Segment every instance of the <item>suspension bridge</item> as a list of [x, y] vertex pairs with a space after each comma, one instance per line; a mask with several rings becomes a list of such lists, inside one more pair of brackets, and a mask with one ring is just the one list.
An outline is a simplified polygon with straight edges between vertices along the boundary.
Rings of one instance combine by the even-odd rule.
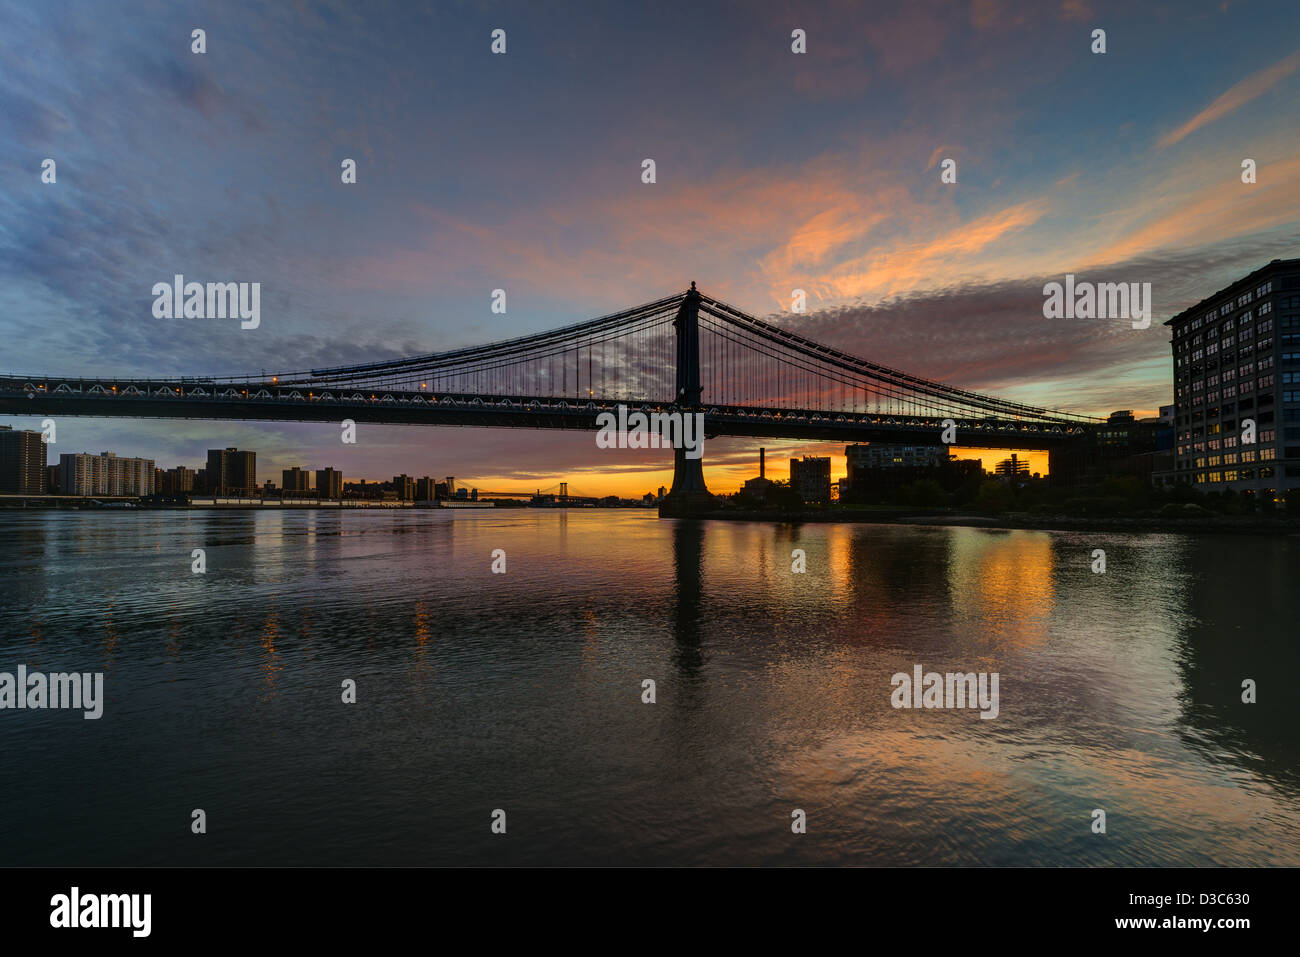
[[[0, 376], [0, 414], [338, 422], [344, 419], [385, 424], [598, 430], [597, 417], [624, 404], [630, 412], [698, 412], [704, 415], [705, 435], [938, 445], [945, 428], [955, 429], [956, 446], [1003, 449], [1048, 449], [1080, 438], [1100, 419], [1015, 402], [941, 383], [857, 357], [756, 318], [697, 290], [694, 283], [684, 292], [614, 314], [541, 333], [468, 348], [363, 364], [272, 374], [145, 379], [129, 377]], [[671, 501], [679, 506], [708, 499], [700, 459], [690, 459], [677, 449]]]

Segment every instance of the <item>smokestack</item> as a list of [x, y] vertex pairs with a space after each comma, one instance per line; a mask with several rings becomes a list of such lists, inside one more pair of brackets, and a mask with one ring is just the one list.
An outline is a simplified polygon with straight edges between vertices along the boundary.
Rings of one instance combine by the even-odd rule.
[[760, 448], [760, 478], [765, 478], [765, 448]]

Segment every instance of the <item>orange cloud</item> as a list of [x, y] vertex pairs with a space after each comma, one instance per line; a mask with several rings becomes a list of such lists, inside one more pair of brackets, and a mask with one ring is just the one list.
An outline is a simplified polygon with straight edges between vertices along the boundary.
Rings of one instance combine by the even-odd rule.
[[1121, 241], [1105, 245], [1104, 262], [1119, 262], [1151, 251], [1198, 245], [1212, 238], [1217, 241], [1260, 232], [1295, 221], [1300, 214], [1293, 199], [1300, 189], [1300, 154], [1285, 160], [1260, 166], [1258, 183], [1249, 185], [1241, 183], [1238, 177], [1232, 176], [1190, 198], [1181, 200], [1175, 210], [1139, 228]]
[[[917, 289], [941, 285], [944, 277], [952, 278], [950, 270], [954, 264], [983, 251], [999, 240], [1036, 222], [1047, 209], [1043, 200], [1031, 200], [984, 216], [919, 243], [899, 243], [886, 250], [876, 249], [840, 264], [824, 275], [812, 280], [812, 284], [823, 296], [846, 299], [870, 295], [877, 298], [884, 298]], [[787, 282], [776, 288], [786, 288]]]
[[1180, 141], [1192, 133], [1232, 112], [1251, 100], [1266, 92], [1300, 67], [1300, 49], [1289, 56], [1237, 83], [1189, 121], [1163, 137], [1156, 144], [1156, 149], [1163, 149]]

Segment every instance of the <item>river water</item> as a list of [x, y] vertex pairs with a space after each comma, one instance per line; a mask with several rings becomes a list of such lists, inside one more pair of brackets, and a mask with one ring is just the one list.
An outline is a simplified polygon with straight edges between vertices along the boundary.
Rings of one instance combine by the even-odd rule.
[[[672, 521], [641, 510], [517, 510], [465, 512], [0, 512], [0, 672], [104, 672], [104, 714], [98, 721], [71, 710], [0, 710], [0, 865], [671, 864], [1300, 865], [1300, 702], [1297, 695], [1300, 558], [1296, 538], [1063, 533], [910, 526]], [[927, 670], [999, 674], [998, 717], [967, 709], [894, 709], [891, 676]], [[1257, 681], [1257, 703], [1242, 703], [1242, 680]], [[206, 834], [191, 833], [193, 810], [206, 812]], [[194, 548], [205, 550], [206, 574], [192, 572]], [[794, 549], [805, 553], [807, 572], [791, 572]], [[343, 703], [343, 681], [356, 682], [356, 703]], [[792, 833], [793, 811], [806, 814], [806, 833]], [[1105, 550], [1106, 571], [1093, 572], [1093, 549]], [[505, 811], [506, 833], [492, 833], [495, 810]], [[1093, 833], [1095, 809], [1105, 810], [1106, 833]], [[492, 572], [494, 550], [504, 550], [505, 573]]]

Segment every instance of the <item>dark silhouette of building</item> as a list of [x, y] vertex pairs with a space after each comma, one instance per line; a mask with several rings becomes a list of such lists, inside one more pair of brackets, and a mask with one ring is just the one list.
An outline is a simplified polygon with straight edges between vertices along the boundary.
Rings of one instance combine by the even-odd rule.
[[[765, 448], [760, 448], [760, 469], [758, 477], [749, 479], [744, 482], [740, 494], [753, 498], [759, 502], [763, 502], [767, 497], [774, 483], [765, 476]], [[660, 498], [662, 499], [664, 489], [660, 488]]]
[[436, 490], [438, 484], [431, 478], [426, 476], [419, 479], [415, 484], [415, 501], [428, 502], [434, 501], [437, 497]]
[[995, 465], [994, 474], [1001, 478], [1012, 479], [1028, 478], [1030, 474], [1029, 464], [1018, 458], [1017, 454], [1013, 453], [1010, 458], [1000, 461]]
[[243, 451], [233, 448], [216, 450], [208, 450], [206, 474], [208, 493], [219, 496], [254, 496], [257, 491], [255, 453], [251, 451]]
[[1088, 435], [1075, 442], [1049, 449], [1049, 482], [1054, 487], [1078, 487], [1098, 484], [1107, 477], [1133, 476], [1148, 484], [1159, 464], [1158, 449], [1162, 441], [1168, 446], [1172, 441], [1171, 426], [1160, 418], [1136, 419], [1131, 409], [1112, 412], [1104, 424], [1093, 428]]
[[398, 501], [411, 501], [415, 500], [416, 496], [415, 480], [409, 476], [403, 474], [393, 477], [392, 483], [396, 492]]
[[967, 482], [982, 475], [982, 466], [978, 460], [954, 460], [946, 446], [919, 446], [884, 443], [848, 445], [845, 450], [847, 469], [846, 481], [841, 483], [841, 500], [863, 503], [895, 500], [898, 489], [925, 480], [937, 482], [944, 491], [952, 491]]
[[831, 475], [831, 461], [829, 457], [814, 457], [806, 456], [801, 460], [791, 458], [790, 463], [790, 485], [805, 503], [829, 503], [831, 499], [830, 481]]
[[311, 476], [309, 471], [296, 466], [282, 471], [282, 484], [283, 494], [287, 497], [297, 496], [307, 493], [311, 490]]
[[195, 470], [184, 467], [178, 466], [168, 470], [158, 470], [158, 476], [157, 489], [160, 493], [169, 495], [186, 494], [194, 492], [196, 488], [197, 476]]
[[45, 494], [47, 486], [46, 471], [46, 449], [40, 432], [30, 431], [18, 431], [9, 426], [0, 426], [0, 493], [21, 494]]
[[315, 476], [317, 496], [323, 500], [341, 500], [343, 493], [343, 478], [342, 473], [330, 467], [316, 470]]

